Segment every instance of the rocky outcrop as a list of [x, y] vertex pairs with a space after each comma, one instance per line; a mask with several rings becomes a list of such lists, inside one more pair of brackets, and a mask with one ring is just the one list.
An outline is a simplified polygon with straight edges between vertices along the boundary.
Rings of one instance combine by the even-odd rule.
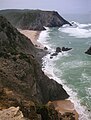
[[89, 55], [91, 55], [91, 46], [85, 53]]
[[61, 48], [59, 47], [57, 47], [56, 50], [57, 53], [62, 52]]
[[62, 51], [68, 51], [72, 49], [73, 48], [68, 48], [62, 47]]
[[13, 25], [17, 28], [22, 29], [37, 30], [45, 30], [44, 26], [47, 27], [60, 27], [65, 24], [67, 24], [71, 25], [70, 23], [63, 18], [55, 11], [49, 11], [33, 10], [1, 10], [0, 13], [2, 15], [8, 19], [12, 24]]
[[[69, 97], [69, 96], [63, 88], [62, 85], [59, 84], [55, 81], [50, 79], [45, 75], [41, 69], [40, 65], [37, 60], [36, 56], [37, 52], [37, 50], [29, 39], [23, 35], [18, 32], [6, 19], [1, 16], [0, 17], [0, 109], [7, 108], [13, 106], [17, 107], [18, 106], [19, 106], [25, 116], [29, 118], [29, 117], [33, 115], [30, 111], [33, 108], [30, 106], [34, 106], [37, 104], [42, 104], [46, 103], [51, 100], [51, 101], [61, 99], [65, 99]], [[34, 114], [36, 118], [36, 114], [34, 112]], [[36, 120], [38, 120], [37, 117]]]
[[23, 115], [22, 113], [19, 109], [19, 107], [11, 107], [7, 109], [5, 109], [0, 111], [0, 120], [26, 120]]
[[[38, 106], [37, 109], [37, 113], [41, 115], [42, 120], [78, 120], [78, 116], [79, 118], [78, 113], [74, 110], [75, 109], [71, 107], [73, 106], [71, 106], [68, 111], [66, 108], [66, 110], [62, 108], [63, 109], [59, 109], [64, 105], [59, 104], [59, 106], [55, 105], [56, 102], [57, 102], [59, 101], [55, 101], [53, 102], [47, 102], [49, 103], [43, 106]], [[66, 104], [64, 106], [65, 109], [69, 104], [70, 103]]]
[[61, 47], [57, 47], [55, 52], [51, 54], [50, 59], [54, 58], [53, 57], [53, 56], [57, 56], [58, 54], [59, 53], [63, 51], [64, 53], [64, 51], [68, 51], [72, 49], [73, 48], [68, 48], [64, 47], [60, 48]]

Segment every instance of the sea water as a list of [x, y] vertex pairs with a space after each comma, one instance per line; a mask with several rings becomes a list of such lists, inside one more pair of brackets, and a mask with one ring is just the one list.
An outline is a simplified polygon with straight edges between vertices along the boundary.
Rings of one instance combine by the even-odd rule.
[[[49, 77], [54, 79], [55, 80], [59, 83], [63, 85], [64, 89], [66, 89], [66, 90], [70, 96], [70, 98], [69, 99], [74, 102], [75, 108], [78, 112], [80, 116], [79, 119], [80, 120], [91, 120], [91, 56], [84, 53], [91, 45], [91, 23], [89, 15], [75, 15], [74, 19], [72, 19], [72, 14], [70, 17], [70, 15], [66, 17], [68, 17], [73, 26], [71, 26], [65, 25], [59, 28], [45, 28], [48, 30], [41, 32], [40, 36], [38, 40], [40, 42], [45, 46], [49, 48], [48, 49], [50, 53], [43, 58], [43, 70]], [[51, 54], [55, 52], [56, 47], [71, 47], [72, 49], [72, 50], [65, 52], [59, 53], [58, 56], [54, 56], [51, 60], [50, 58]], [[83, 16], [83, 20], [82, 18]]]

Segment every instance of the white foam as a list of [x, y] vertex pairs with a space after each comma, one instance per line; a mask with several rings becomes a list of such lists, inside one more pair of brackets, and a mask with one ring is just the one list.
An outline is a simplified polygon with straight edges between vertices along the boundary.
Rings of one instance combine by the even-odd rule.
[[86, 88], [87, 95], [90, 96], [91, 96], [91, 88], [89, 87], [90, 88]]
[[76, 24], [72, 26], [68, 26], [59, 28], [60, 31], [66, 33], [70, 35], [68, 36], [72, 36], [78, 38], [87, 38], [91, 37], [91, 29], [89, 28], [90, 29], [86, 29], [86, 27], [91, 27], [91, 24], [86, 24], [74, 23]]
[[[49, 78], [53, 79], [58, 82], [58, 83], [63, 85], [63, 87], [67, 92], [70, 96], [70, 98], [69, 98], [74, 104], [76, 110], [79, 114], [79, 120], [91, 120], [91, 118], [88, 117], [90, 116], [88, 112], [89, 111], [87, 111], [85, 106], [81, 106], [80, 101], [77, 97], [77, 93], [74, 91], [68, 86], [67, 85], [65, 82], [65, 80], [60, 80], [60, 77], [57, 76], [55, 74], [56, 71], [58, 74], [59, 70], [55, 68], [55, 66], [54, 61], [55, 61], [61, 57], [65, 56], [65, 57], [69, 55], [68, 52], [64, 52], [63, 55], [61, 52], [57, 57], [53, 57], [53, 59], [50, 59], [50, 54], [46, 55], [43, 59], [43, 66], [42, 70], [45, 71], [43, 72], [49, 76]], [[48, 36], [49, 38], [48, 32], [49, 32], [48, 30], [46, 31], [41, 32], [40, 39], [39, 37], [39, 42], [43, 43], [42, 42], [44, 43], [42, 44], [49, 46], [47, 41], [45, 40], [49, 39]], [[50, 46], [50, 51], [55, 51], [51, 49], [51, 44]], [[62, 75], [62, 72], [60, 72], [61, 74], [60, 76]]]
[[[79, 120], [90, 120], [89, 116], [89, 112], [87, 111], [85, 106], [81, 106], [80, 101], [77, 97], [77, 93], [75, 92], [70, 88], [69, 88], [65, 82], [65, 80], [59, 80], [61, 79], [54, 74], [56, 72], [54, 71], [58, 72], [58, 68], [57, 70], [55, 69], [55, 65], [52, 59], [52, 62], [49, 58], [49, 56], [47, 56], [42, 59], [47, 62], [46, 63], [44, 66], [46, 67], [42, 70], [46, 73], [48, 73], [47, 76], [48, 74], [49, 78], [53, 79], [58, 82], [58, 83], [63, 85], [63, 87], [67, 92], [70, 96], [69, 100], [71, 100], [74, 104], [75, 108], [79, 114]], [[50, 72], [51, 76], [49, 74]], [[62, 75], [62, 72], [61, 73]]]
[[79, 24], [79, 28], [84, 28], [91, 27], [91, 24]]
[[84, 61], [74, 60], [75, 61], [68, 62], [64, 62], [61, 64], [61, 68], [66, 68], [70, 69], [73, 68], [71, 69], [76, 68], [80, 68], [84, 66], [84, 67], [88, 65], [88, 67], [91, 63], [91, 62]]
[[[55, 69], [55, 65], [53, 60], [54, 59], [50, 60], [49, 55], [46, 56], [42, 59], [47, 62], [44, 63], [47, 63], [43, 65], [45, 66], [43, 69], [44, 72], [47, 73], [48, 77], [49, 76], [49, 78], [53, 79], [58, 82], [58, 83], [63, 85], [63, 87], [67, 92], [70, 96], [69, 100], [71, 100], [74, 104], [75, 108], [79, 114], [79, 120], [90, 120], [90, 118], [88, 116], [89, 113], [86, 111], [86, 107], [85, 106], [81, 106], [80, 101], [79, 99], [78, 101], [77, 94], [76, 92], [73, 92], [73, 90], [67, 86], [66, 82], [65, 84], [65, 80], [59, 80], [61, 79], [54, 74], [56, 72], [54, 71], [58, 72], [58, 68], [57, 70]], [[55, 57], [54, 60], [56, 60]], [[52, 75], [50, 76], [49, 74], [50, 74]]]

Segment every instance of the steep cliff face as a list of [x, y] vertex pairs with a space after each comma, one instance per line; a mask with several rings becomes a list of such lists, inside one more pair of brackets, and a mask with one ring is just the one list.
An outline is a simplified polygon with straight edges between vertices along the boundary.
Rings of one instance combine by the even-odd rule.
[[42, 26], [49, 27], [59, 27], [65, 24], [69, 24], [71, 25], [70, 23], [63, 18], [55, 11], [49, 11], [33, 10], [1, 10], [0, 13], [1, 14], [7, 18], [12, 24], [13, 25], [18, 28], [23, 29], [38, 30], [44, 30], [46, 29]]
[[24, 111], [25, 108], [27, 110], [30, 104], [34, 104], [31, 102], [38, 103], [46, 103], [51, 100], [51, 101], [61, 99], [65, 99], [69, 97], [69, 96], [66, 92], [61, 85], [45, 76], [41, 69], [41, 68], [38, 62], [37, 63], [36, 54], [37, 52], [35, 48], [29, 39], [23, 35], [18, 32], [6, 19], [1, 16], [0, 17], [0, 108], [5, 108], [13, 106], [20, 106], [20, 108]]

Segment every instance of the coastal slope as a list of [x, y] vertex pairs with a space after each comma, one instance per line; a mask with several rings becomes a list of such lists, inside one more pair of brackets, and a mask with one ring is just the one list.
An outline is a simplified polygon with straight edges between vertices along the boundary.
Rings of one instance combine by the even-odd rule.
[[2, 15], [8, 19], [11, 23], [11, 24], [17, 28], [27, 30], [25, 29], [30, 30], [38, 30], [42, 31], [40, 30], [45, 30], [44, 26], [47, 27], [60, 27], [65, 24], [67, 24], [72, 25], [57, 13], [59, 12], [54, 11], [50, 11], [34, 10], [28, 10], [24, 9], [26, 10], [1, 10], [0, 13]]
[[69, 97], [69, 96], [63, 88], [62, 85], [59, 84], [55, 81], [50, 79], [45, 75], [41, 69], [40, 65], [37, 60], [36, 56], [37, 52], [37, 50], [29, 39], [16, 30], [4, 17], [0, 16], [0, 109], [5, 108], [12, 107], [10, 106], [15, 106], [15, 107], [19, 106], [23, 113], [25, 115], [28, 117], [30, 113], [29, 110], [30, 105], [39, 104], [44, 104], [48, 102], [48, 101], [59, 100], [63, 100]]

